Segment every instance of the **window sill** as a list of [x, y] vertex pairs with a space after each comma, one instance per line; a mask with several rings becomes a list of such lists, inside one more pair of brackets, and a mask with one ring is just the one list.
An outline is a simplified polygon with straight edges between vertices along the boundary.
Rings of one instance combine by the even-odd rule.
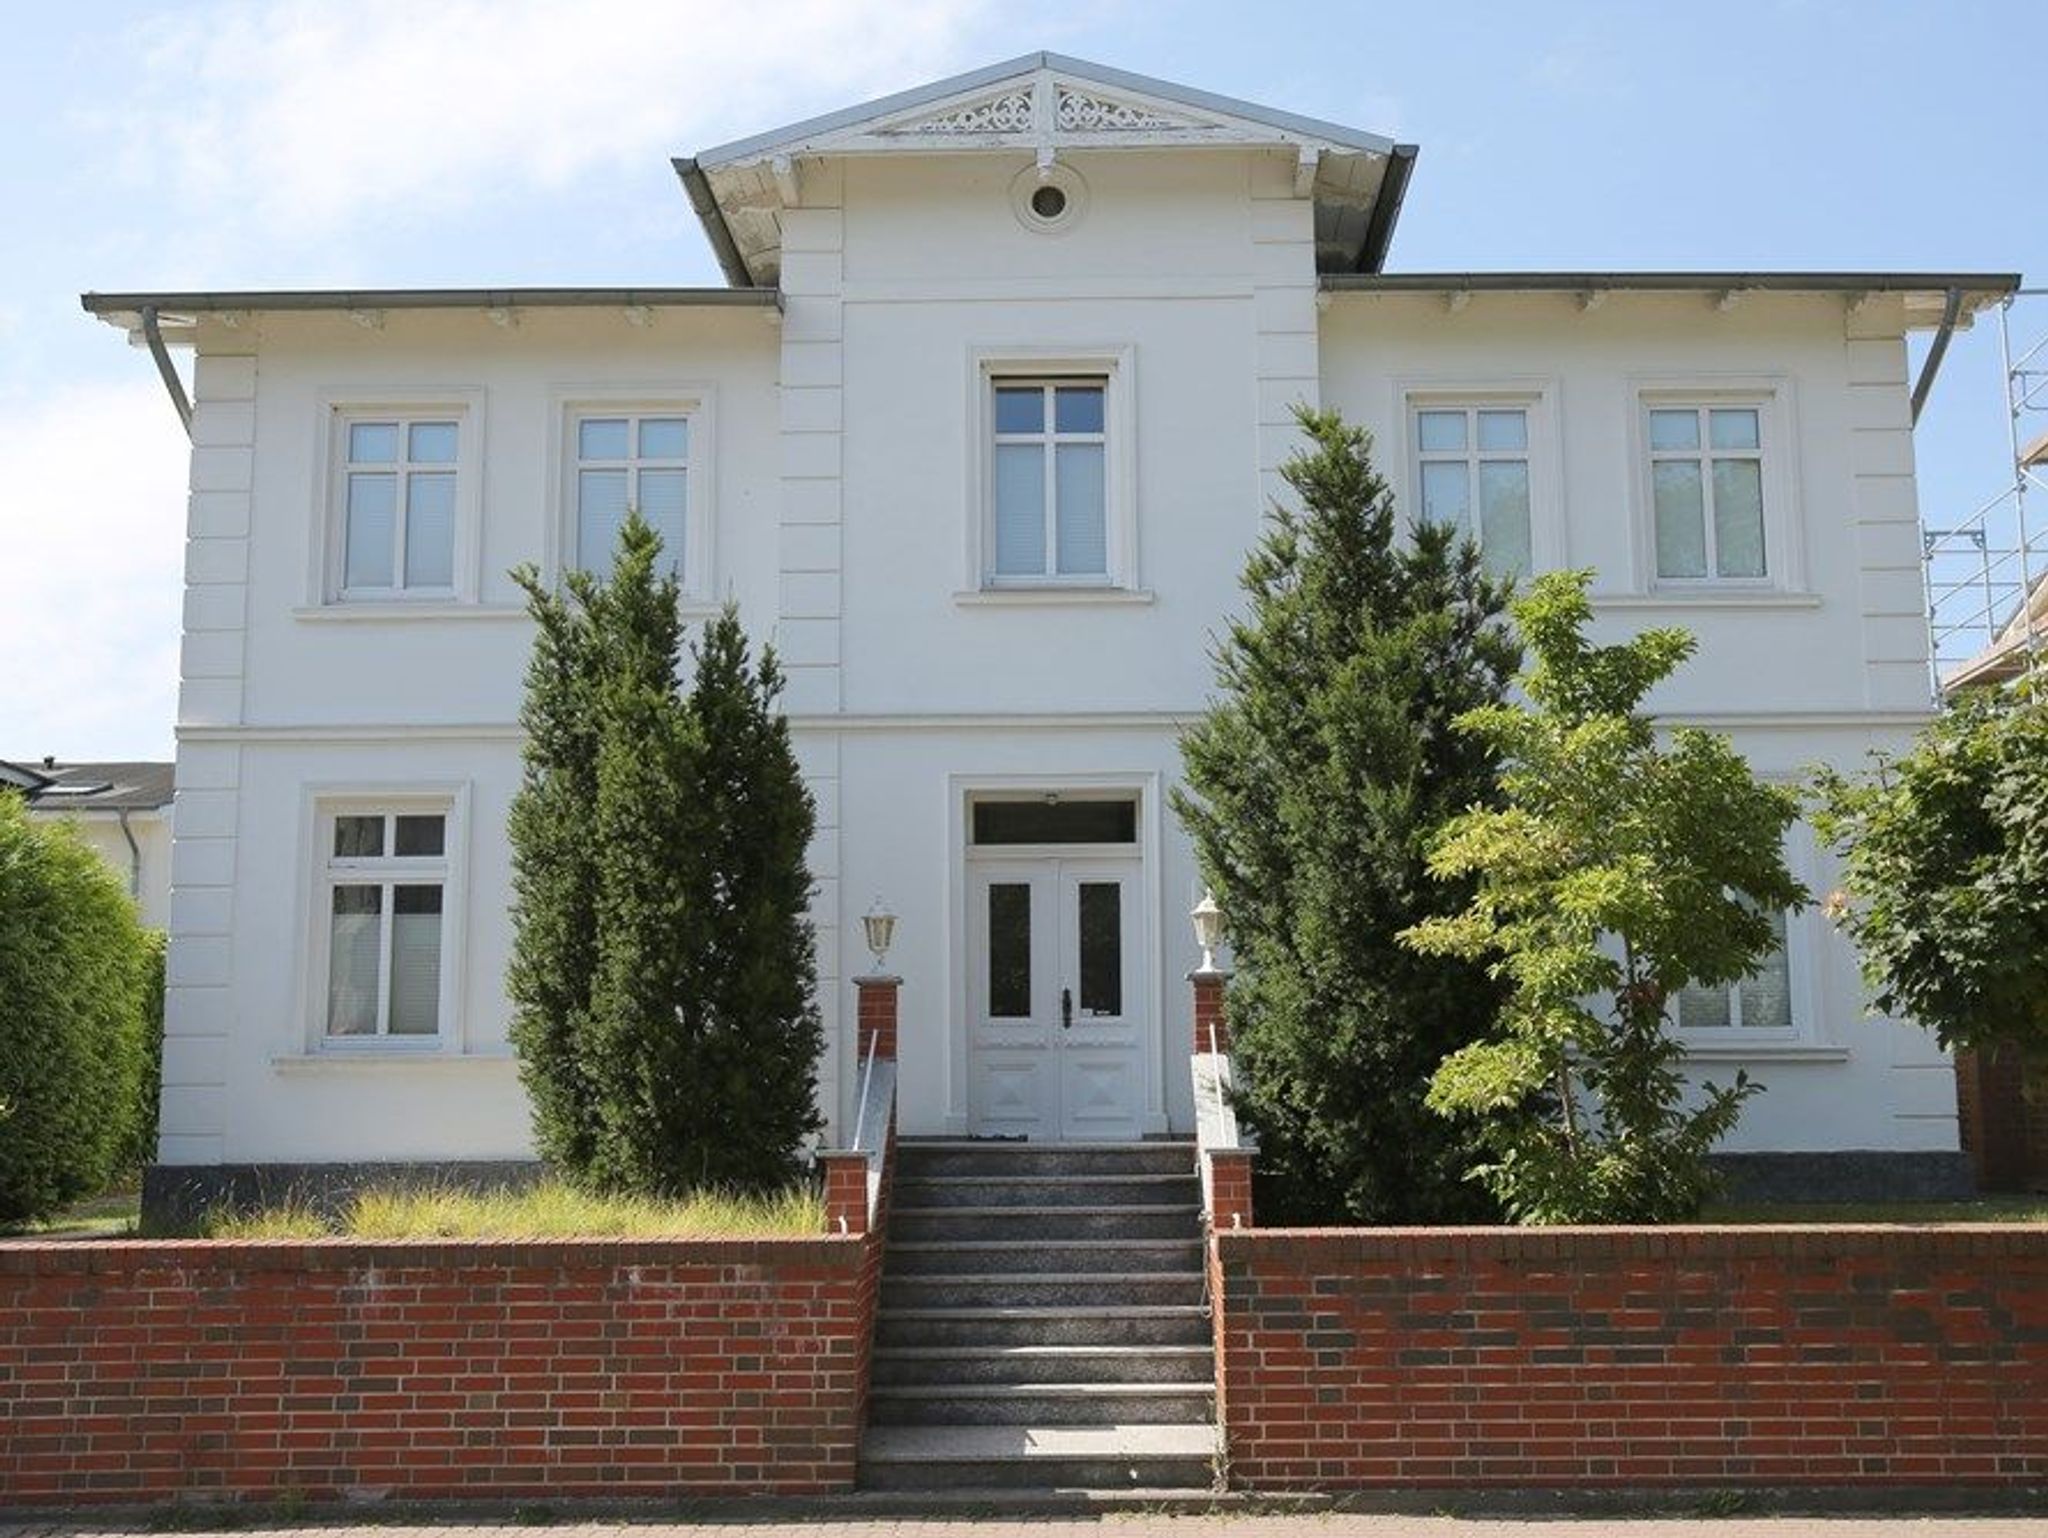
[[1043, 587], [991, 588], [958, 591], [952, 596], [956, 605], [964, 607], [1019, 607], [1096, 605], [1115, 606], [1140, 606], [1153, 604], [1155, 597], [1153, 591], [1116, 587], [1048, 586]]
[[1681, 1036], [1687, 1062], [1725, 1062], [1836, 1063], [1847, 1061], [1852, 1056], [1848, 1047], [1823, 1045], [1797, 1041], [1763, 1041], [1751, 1043], [1714, 1041], [1706, 1042], [1687, 1040]]
[[526, 618], [527, 610], [524, 604], [485, 603], [449, 601], [418, 602], [364, 600], [294, 608], [290, 612], [295, 621], [323, 623], [367, 623], [466, 620], [507, 620]]
[[453, 1052], [439, 1046], [339, 1049], [272, 1056], [271, 1067], [280, 1074], [318, 1073], [342, 1069], [413, 1069], [427, 1067], [457, 1067], [516, 1064], [516, 1055], [508, 1051], [468, 1053]]
[[1645, 610], [1664, 609], [1809, 610], [1821, 608], [1824, 600], [1818, 593], [1754, 588], [1703, 588], [1698, 591], [1666, 588], [1644, 593], [1592, 593], [1589, 600], [1596, 609]]

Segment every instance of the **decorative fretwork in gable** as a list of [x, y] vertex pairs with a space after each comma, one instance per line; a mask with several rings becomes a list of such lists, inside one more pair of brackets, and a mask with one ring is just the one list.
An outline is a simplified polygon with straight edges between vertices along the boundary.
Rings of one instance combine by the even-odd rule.
[[996, 96], [958, 106], [939, 114], [892, 125], [882, 131], [892, 136], [901, 135], [961, 136], [1029, 134], [1034, 129], [1034, 102], [1032, 89], [1009, 91]]
[[1061, 131], [1086, 133], [1149, 131], [1211, 126], [1137, 105], [1109, 99], [1062, 84], [1057, 87], [1056, 125]]

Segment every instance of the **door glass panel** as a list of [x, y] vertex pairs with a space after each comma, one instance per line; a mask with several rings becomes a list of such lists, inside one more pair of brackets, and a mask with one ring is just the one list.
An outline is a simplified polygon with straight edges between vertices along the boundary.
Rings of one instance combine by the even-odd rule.
[[1031, 955], [1031, 887], [1026, 883], [992, 883], [988, 889], [988, 979], [989, 1017], [996, 1019], [1027, 1019], [1031, 1013], [1030, 961]]
[[1080, 1009], [1084, 1016], [1119, 1017], [1122, 1010], [1121, 882], [1080, 882], [1078, 890]]
[[1066, 800], [1050, 802], [1041, 799], [1029, 801], [978, 801], [973, 806], [973, 840], [976, 845], [1014, 845], [1084, 843], [1131, 844], [1136, 842], [1136, 802], [1132, 800]]

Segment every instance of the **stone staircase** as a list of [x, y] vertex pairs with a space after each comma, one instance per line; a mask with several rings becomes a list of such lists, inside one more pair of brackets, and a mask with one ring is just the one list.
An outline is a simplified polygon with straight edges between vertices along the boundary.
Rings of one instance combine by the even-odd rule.
[[1215, 1478], [1213, 1341], [1204, 1297], [1199, 1191], [1191, 1142], [1064, 1145], [905, 1140], [898, 1144], [860, 1479], [869, 1489], [1207, 1490]]

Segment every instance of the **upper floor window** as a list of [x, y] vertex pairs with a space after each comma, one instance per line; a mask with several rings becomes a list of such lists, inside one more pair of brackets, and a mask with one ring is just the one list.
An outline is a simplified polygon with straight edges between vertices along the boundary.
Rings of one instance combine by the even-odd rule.
[[449, 807], [445, 804], [335, 808], [319, 821], [325, 855], [322, 876], [326, 953], [322, 1031], [331, 1041], [432, 1041], [442, 1032], [444, 909], [449, 878]]
[[340, 597], [346, 598], [421, 595], [451, 597], [456, 590], [457, 499], [462, 426], [459, 417], [437, 413], [415, 416], [349, 416], [342, 420], [341, 551]]
[[1415, 410], [1413, 426], [1420, 514], [1431, 521], [1448, 524], [1478, 541], [1487, 568], [1501, 575], [1526, 575], [1532, 568], [1530, 413], [1525, 405], [1428, 405]]
[[1661, 581], [1732, 580], [1760, 581], [1771, 575], [1766, 536], [1764, 410], [1757, 404], [1659, 403], [1647, 410], [1647, 434], [1656, 577]]
[[608, 572], [629, 510], [635, 510], [662, 539], [663, 569], [676, 575], [687, 590], [702, 591], [705, 585], [691, 549], [690, 483], [692, 424], [689, 413], [677, 407], [638, 410], [593, 409], [572, 415], [574, 527], [574, 565], [593, 572]]
[[308, 603], [364, 613], [410, 604], [426, 607], [473, 602], [477, 596], [477, 549], [483, 474], [480, 457], [484, 392], [477, 388], [435, 389], [431, 392], [353, 390], [322, 393], [316, 525], [307, 588]]
[[1111, 577], [1108, 446], [1108, 380], [1086, 376], [1055, 379], [996, 378], [993, 382], [993, 440], [989, 576], [997, 582], [1069, 582], [1104, 585]]

